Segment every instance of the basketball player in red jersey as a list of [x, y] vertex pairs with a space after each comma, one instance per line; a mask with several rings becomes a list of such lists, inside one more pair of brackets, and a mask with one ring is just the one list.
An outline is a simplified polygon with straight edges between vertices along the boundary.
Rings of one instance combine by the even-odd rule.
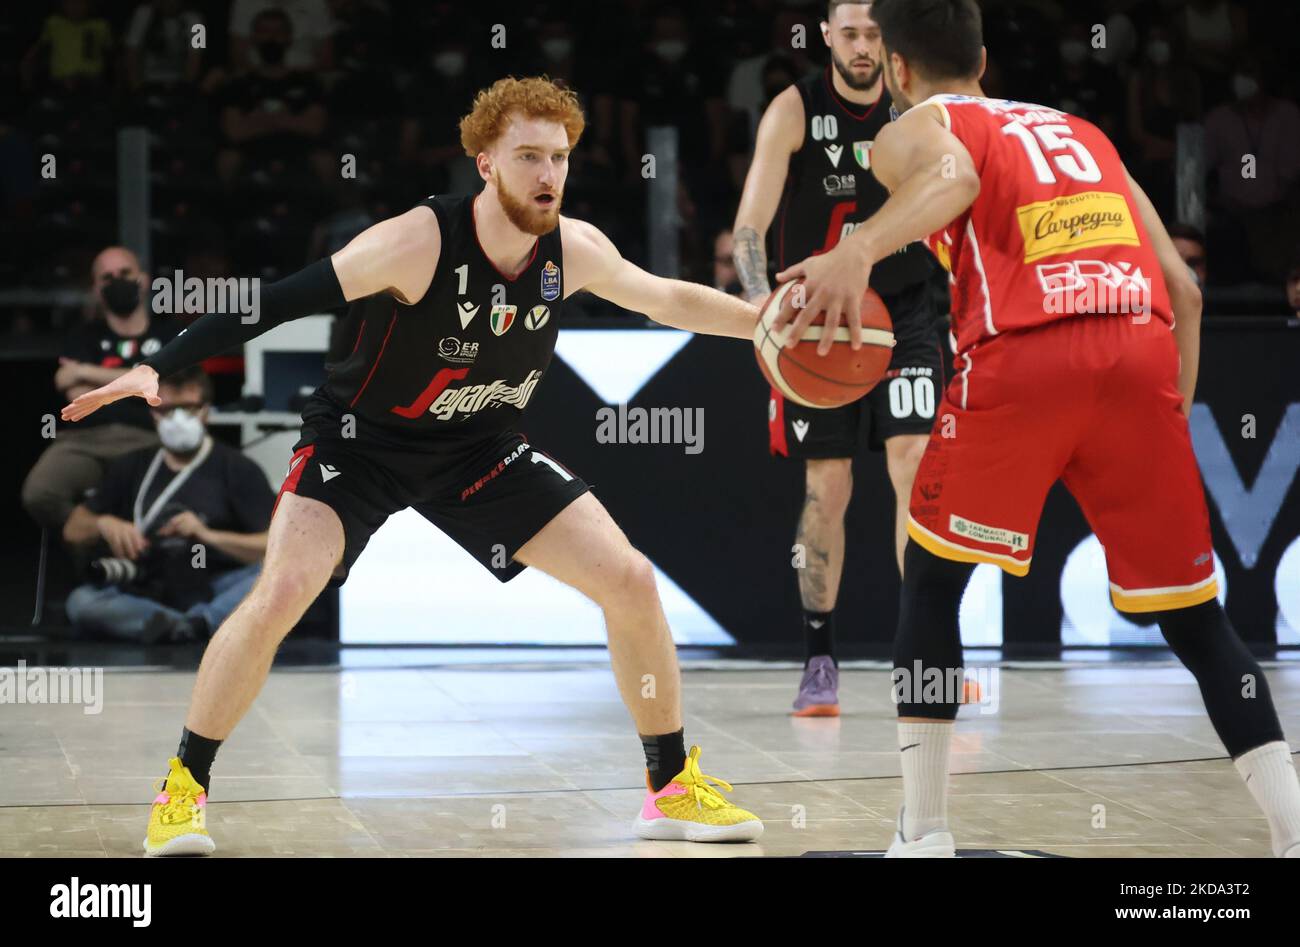
[[1105, 549], [1113, 604], [1121, 611], [1153, 613], [1172, 650], [1196, 677], [1211, 721], [1268, 821], [1275, 855], [1300, 858], [1300, 784], [1261, 669], [1234, 632], [1218, 602], [1208, 514], [1186, 420], [1195, 388], [1201, 301], [1199, 292], [1147, 197], [1127, 173], [1112, 143], [1091, 123], [1048, 107], [984, 98], [979, 82], [985, 64], [979, 8], [973, 0], [879, 0], [872, 6], [886, 52], [886, 82], [904, 115], [876, 139], [872, 171], [892, 193], [882, 209], [836, 248], [777, 275], [807, 280], [807, 305], [792, 322], [796, 340], [819, 310], [827, 312], [824, 348], [842, 319], [860, 337], [859, 307], [873, 265], [905, 242], [923, 237], [951, 274], [958, 371], [948, 387], [912, 493], [895, 660], [904, 801], [890, 855], [951, 856], [955, 851], [946, 816], [947, 752], [960, 692], [928, 701], [913, 673], [928, 670], [960, 682], [959, 601], [974, 563], [990, 562], [1017, 576], [1029, 571], [1041, 503], [1057, 478], [1070, 489]]
[[[874, 451], [883, 450], [896, 501], [895, 547], [900, 569], [906, 540], [907, 506], [918, 464], [933, 425], [945, 360], [936, 331], [941, 315], [933, 286], [938, 269], [920, 241], [886, 257], [871, 273], [871, 287], [881, 293], [892, 318], [896, 342], [887, 375], [867, 396], [840, 408], [814, 410], [787, 399], [774, 386], [768, 403], [771, 453], [805, 462], [806, 487], [796, 538], [807, 554], [798, 574], [805, 644], [805, 668], [794, 706], [795, 716], [838, 716], [835, 612], [845, 552], [844, 518], [852, 492], [852, 462], [865, 440]], [[763, 116], [733, 231], [737, 272], [748, 299], [760, 303], [770, 292], [764, 237], [769, 234], [776, 268], [829, 249], [877, 210], [889, 196], [868, 171], [875, 134], [889, 123], [891, 100], [881, 81], [881, 44], [869, 3], [831, 0], [821, 28], [833, 62], [776, 95]]]

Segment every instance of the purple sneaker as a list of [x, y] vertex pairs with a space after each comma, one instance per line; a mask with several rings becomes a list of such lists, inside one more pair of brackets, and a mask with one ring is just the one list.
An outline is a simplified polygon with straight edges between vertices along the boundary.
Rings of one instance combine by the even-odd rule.
[[838, 699], [838, 669], [830, 656], [820, 655], [811, 658], [804, 672], [797, 697], [793, 705], [795, 717], [836, 717], [840, 714]]

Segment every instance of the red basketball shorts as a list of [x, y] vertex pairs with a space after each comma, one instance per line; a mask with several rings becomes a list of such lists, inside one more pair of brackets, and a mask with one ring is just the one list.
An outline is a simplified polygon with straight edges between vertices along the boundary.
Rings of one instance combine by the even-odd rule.
[[1207, 505], [1177, 387], [1178, 352], [1169, 327], [1157, 319], [1138, 325], [1126, 316], [1079, 316], [1024, 331], [997, 336], [958, 357], [912, 490], [908, 535], [934, 555], [958, 561], [992, 563], [1019, 577], [1029, 572], [1040, 513], [1050, 487], [1060, 478], [1072, 493], [1105, 550], [1112, 600], [1121, 612], [1148, 612], [1192, 606], [1217, 596]]

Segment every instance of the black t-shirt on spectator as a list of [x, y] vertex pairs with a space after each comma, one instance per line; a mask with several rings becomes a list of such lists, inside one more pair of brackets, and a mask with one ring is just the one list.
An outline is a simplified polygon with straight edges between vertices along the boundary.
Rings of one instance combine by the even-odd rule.
[[[160, 527], [183, 508], [193, 512], [212, 529], [241, 533], [260, 533], [269, 527], [275, 497], [261, 468], [238, 450], [214, 441], [211, 453], [181, 486], [146, 530], [146, 535]], [[96, 515], [108, 514], [133, 522], [136, 497], [157, 450], [147, 448], [123, 456], [111, 464], [100, 487], [86, 496], [86, 506]], [[195, 571], [191, 566], [193, 540], [185, 540], [169, 558], [170, 573], [177, 576], [175, 587], [184, 586]], [[142, 513], [146, 513], [162, 491], [177, 475], [164, 463], [160, 463], [142, 503]], [[210, 546], [206, 551], [208, 577], [245, 565]]]
[[[261, 110], [269, 112], [284, 111], [297, 116], [314, 105], [325, 103], [322, 84], [310, 73], [292, 70], [277, 79], [252, 73], [234, 80], [227, 86], [221, 101], [222, 108], [231, 107], [245, 113]], [[302, 149], [309, 143], [308, 137], [292, 134], [272, 134], [248, 140], [238, 147], [274, 151]]]
[[[61, 353], [63, 357], [103, 367], [118, 368], [132, 368], [153, 354], [178, 334], [179, 329], [172, 320], [154, 318], [144, 333], [131, 337], [119, 335], [102, 319], [79, 326], [69, 333]], [[126, 398], [105, 406], [78, 423], [79, 428], [114, 423], [124, 424], [152, 431], [153, 426], [146, 402], [139, 398]]]

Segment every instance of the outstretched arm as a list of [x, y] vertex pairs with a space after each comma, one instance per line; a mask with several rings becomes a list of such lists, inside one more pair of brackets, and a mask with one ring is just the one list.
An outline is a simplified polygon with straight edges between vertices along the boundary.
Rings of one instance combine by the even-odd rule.
[[[806, 304], [795, 320], [788, 344], [798, 340], [817, 313], [826, 311], [825, 329], [818, 352], [828, 352], [841, 317], [846, 317], [854, 349], [861, 345], [860, 308], [872, 266], [887, 255], [946, 226], [971, 206], [980, 193], [980, 178], [967, 149], [939, 120], [935, 109], [927, 107], [910, 111], [877, 134], [870, 161], [876, 177], [892, 193], [879, 210], [828, 253], [812, 257], [776, 275], [779, 281], [805, 276]], [[779, 331], [795, 314], [788, 310], [774, 322], [773, 332]]]
[[643, 313], [660, 324], [698, 333], [752, 339], [758, 316], [757, 308], [741, 300], [700, 284], [654, 276], [621, 257], [617, 249], [599, 229], [582, 221], [562, 218], [565, 265], [566, 295], [584, 289], [627, 309]]
[[62, 420], [78, 421], [105, 405], [130, 396], [144, 397], [150, 405], [158, 405], [158, 379], [239, 346], [280, 324], [341, 306], [356, 299], [386, 291], [405, 303], [421, 299], [432, 279], [440, 247], [440, 236], [433, 211], [420, 206], [398, 217], [387, 219], [364, 231], [330, 258], [322, 259], [291, 276], [262, 288], [255, 298], [254, 313], [206, 313], [150, 358], [102, 387], [83, 393], [62, 410]]

